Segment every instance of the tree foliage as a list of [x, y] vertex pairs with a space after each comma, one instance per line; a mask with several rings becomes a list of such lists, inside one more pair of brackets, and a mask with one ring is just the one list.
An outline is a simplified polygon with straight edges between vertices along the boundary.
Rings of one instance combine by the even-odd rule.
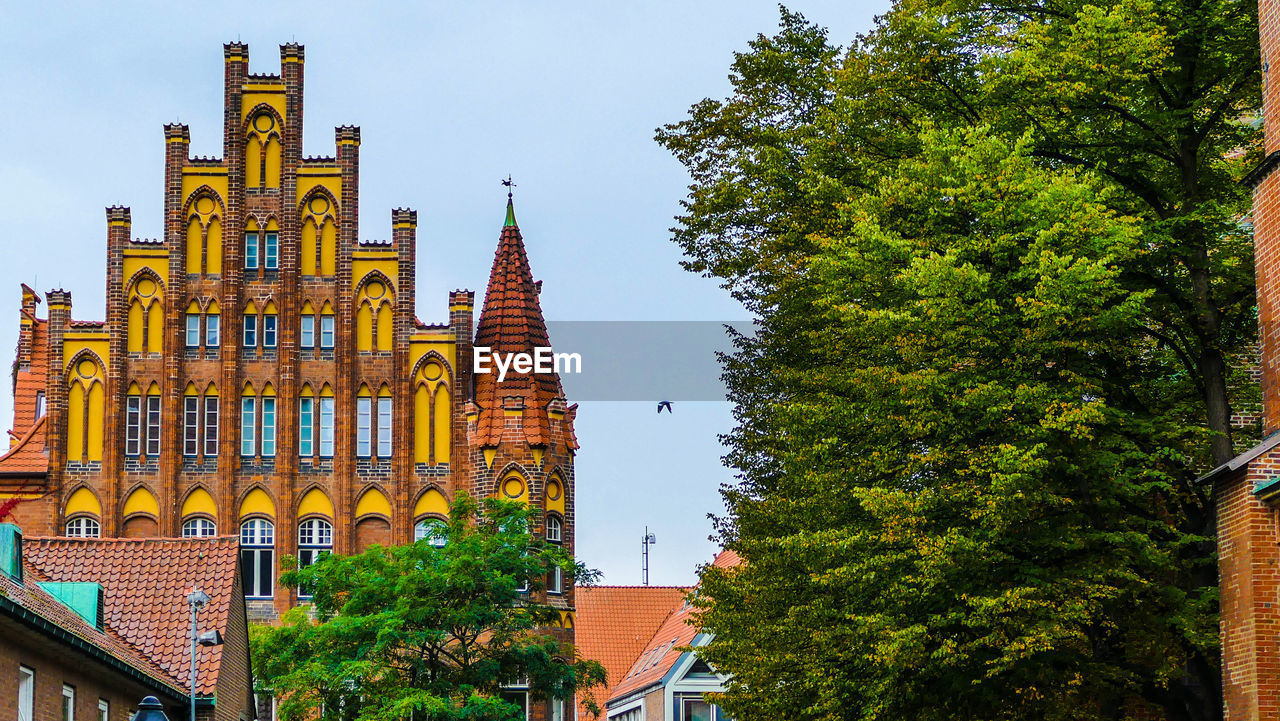
[[1255, 338], [1247, 191], [1236, 182], [1256, 156], [1257, 129], [1247, 116], [1258, 104], [1257, 4], [1232, 2], [902, 0], [847, 50], [832, 46], [821, 28], [784, 9], [779, 33], [757, 39], [733, 60], [731, 97], [700, 102], [657, 137], [688, 168], [694, 183], [675, 234], [690, 270], [719, 278], [761, 320], [757, 335], [739, 337], [725, 369], [739, 424], [727, 438], [740, 481], [724, 489], [729, 513], [716, 523], [723, 541], [747, 559], [740, 569], [703, 572], [701, 623], [716, 636], [703, 653], [733, 679], [723, 703], [737, 719], [1126, 719], [1152, 706], [1170, 720], [1220, 718], [1212, 499], [1194, 480], [1257, 430], [1231, 428], [1230, 414], [1257, 401], [1232, 375]]
[[[560, 698], [570, 707], [575, 693], [604, 682], [604, 670], [598, 663], [574, 658], [572, 647], [556, 640], [545, 628], [559, 624], [559, 611], [520, 592], [523, 583], [538, 591], [549, 572], [558, 566], [567, 577], [586, 583], [596, 577], [559, 548], [525, 532], [533, 511], [518, 503], [488, 498], [481, 505], [462, 495], [454, 502], [441, 547], [428, 539], [392, 548], [375, 546], [357, 556], [328, 555], [306, 569], [289, 571], [281, 575], [283, 585], [304, 587], [312, 593], [312, 606], [291, 609], [278, 627], [256, 626], [252, 633], [255, 676], [275, 693], [283, 719], [323, 718], [344, 721], [400, 721], [411, 717], [420, 721], [523, 721], [522, 708], [502, 698], [504, 685], [527, 680], [532, 700]], [[285, 567], [294, 567], [294, 559], [284, 559]]]

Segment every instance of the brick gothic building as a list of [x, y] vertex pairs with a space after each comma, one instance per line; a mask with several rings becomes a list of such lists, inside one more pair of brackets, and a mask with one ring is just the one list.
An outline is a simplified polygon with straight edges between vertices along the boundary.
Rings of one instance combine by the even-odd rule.
[[[415, 210], [393, 209], [389, 242], [359, 239], [359, 127], [337, 127], [334, 157], [302, 157], [304, 52], [298, 44], [282, 45], [280, 75], [250, 74], [247, 45], [225, 45], [224, 157], [189, 158], [187, 125], [165, 125], [164, 237], [158, 241], [131, 238], [129, 208], [107, 207], [106, 321], [73, 320], [71, 294], [60, 289], [47, 293], [47, 317], [40, 317], [38, 294], [23, 285], [11, 449], [0, 461], [0, 499], [21, 499], [12, 515], [28, 534], [113, 537], [240, 536], [250, 617], [269, 618], [297, 602], [296, 594], [274, 583], [279, 556], [294, 553], [304, 562], [322, 551], [353, 553], [373, 543], [400, 543], [431, 535], [432, 520], [444, 518], [455, 493], [522, 499], [546, 512], [540, 531], [572, 552], [574, 541], [574, 406], [566, 406], [558, 376], [510, 371], [501, 384], [493, 374], [471, 374], [473, 346], [489, 346], [496, 352], [527, 352], [549, 343], [525, 249], [510, 201], [473, 342], [473, 292], [449, 292], [447, 322], [429, 325], [415, 318]], [[550, 600], [563, 608], [563, 635], [572, 637], [572, 588], [550, 588]]]

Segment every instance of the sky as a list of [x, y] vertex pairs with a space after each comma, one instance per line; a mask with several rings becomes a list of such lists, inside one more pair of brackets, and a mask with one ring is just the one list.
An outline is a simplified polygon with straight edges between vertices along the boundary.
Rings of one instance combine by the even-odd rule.
[[[544, 281], [541, 304], [549, 321], [738, 321], [748, 316], [714, 281], [685, 272], [669, 232], [689, 184], [683, 168], [653, 140], [655, 127], [682, 119], [693, 102], [727, 96], [732, 54], [778, 26], [778, 5], [754, 0], [615, 2], [333, 3], [316, 0], [303, 3], [4, 3], [0, 5], [0, 361], [7, 370], [17, 341], [19, 283], [72, 291], [76, 319], [104, 318], [106, 205], [131, 206], [134, 237], [161, 236], [163, 124], [188, 123], [193, 155], [221, 156], [223, 42], [239, 40], [250, 45], [250, 72], [277, 73], [280, 43], [301, 42], [306, 50], [304, 155], [333, 155], [335, 125], [361, 126], [360, 238], [389, 239], [391, 207], [418, 210], [417, 316], [427, 323], [447, 321], [447, 291], [469, 287], [482, 296], [506, 205], [500, 178], [514, 177], [516, 211], [536, 278]], [[723, 512], [718, 488], [733, 479], [717, 437], [733, 427], [730, 402], [676, 402], [673, 413], [657, 415], [654, 402], [582, 401], [576, 427], [581, 447], [577, 460], [577, 555], [609, 584], [640, 583], [642, 535], [646, 526], [658, 537], [651, 551], [651, 584], [688, 585], [716, 551], [709, 514]], [[843, 44], [869, 28], [888, 3], [795, 0], [787, 6], [829, 29], [832, 42]], [[0, 425], [8, 426], [12, 398], [0, 391]]]

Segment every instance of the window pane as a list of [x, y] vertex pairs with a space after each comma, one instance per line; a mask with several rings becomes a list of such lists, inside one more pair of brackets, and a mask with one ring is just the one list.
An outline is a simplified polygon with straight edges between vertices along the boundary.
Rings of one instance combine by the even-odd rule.
[[18, 677], [17, 721], [34, 721], [34, 694], [35, 672], [29, 668], [20, 665]]
[[424, 519], [415, 524], [415, 541], [427, 539], [433, 547], [443, 548], [447, 542], [445, 523], [438, 519]]
[[241, 439], [242, 443], [241, 452], [242, 456], [255, 456], [255, 425], [256, 417], [255, 399], [251, 397], [244, 397], [242, 401], [241, 426]]
[[321, 457], [332, 457], [334, 453], [334, 398], [323, 397], [319, 399], [320, 413], [320, 429], [319, 433], [320, 453]]
[[711, 721], [711, 705], [702, 700], [685, 699], [683, 703], [683, 717], [684, 721]]
[[269, 597], [273, 594], [274, 586], [274, 581], [273, 577], [274, 567], [273, 559], [274, 553], [272, 549], [257, 549], [256, 554], [257, 572], [256, 576], [257, 586], [255, 590], [257, 595], [263, 597]]
[[161, 399], [159, 395], [148, 395], [146, 399], [147, 405], [147, 455], [152, 456], [158, 456], [160, 452], [161, 414]]
[[388, 397], [379, 397], [378, 402], [378, 426], [377, 430], [378, 444], [378, 457], [383, 458], [390, 458], [392, 442], [392, 399]]
[[213, 521], [203, 518], [197, 518], [184, 521], [181, 531], [182, 537], [187, 538], [201, 538], [216, 536], [216, 525]]
[[205, 396], [204, 446], [204, 456], [209, 457], [216, 457], [218, 448], [219, 422], [218, 410], [219, 406], [219, 398], [212, 396]]
[[269, 232], [265, 234], [264, 268], [272, 270], [278, 269], [278, 234], [274, 232]]
[[243, 317], [244, 330], [243, 331], [243, 347], [253, 348], [257, 346], [257, 316], [251, 314]]
[[63, 721], [74, 721], [75, 696], [75, 692], [74, 688], [68, 685], [64, 685], [62, 692], [62, 715]]
[[330, 314], [321, 316], [321, 348], [334, 348], [334, 316]]
[[369, 457], [371, 453], [371, 428], [372, 420], [371, 397], [359, 397], [357, 401], [357, 457]]
[[198, 454], [199, 448], [199, 398], [193, 395], [184, 397], [184, 445], [184, 456], [194, 456]]
[[257, 269], [259, 264], [258, 259], [258, 233], [246, 233], [245, 237], [244, 252], [245, 262], [244, 267], [247, 269]]
[[98, 721], [109, 721], [110, 715], [109, 702], [104, 699], [100, 699], [98, 703]]
[[315, 343], [315, 315], [304, 315], [301, 317], [300, 336], [300, 347], [307, 349], [313, 348]]
[[313, 454], [314, 412], [314, 399], [305, 397], [299, 399], [299, 455], [309, 459]]
[[128, 395], [126, 402], [126, 438], [125, 451], [126, 455], [135, 456], [140, 454], [141, 404], [141, 397], [137, 395]]
[[220, 341], [219, 333], [220, 329], [220, 315], [216, 314], [210, 314], [206, 316], [206, 346], [210, 348], [218, 348]]
[[267, 314], [263, 316], [263, 346], [269, 348], [273, 348], [277, 346], [277, 320], [278, 316], [274, 314]]
[[199, 346], [200, 332], [200, 317], [198, 314], [188, 313], [185, 318], [185, 345], [189, 348], [194, 348]]
[[275, 453], [275, 399], [270, 397], [266, 397], [262, 399], [262, 456], [267, 457], [273, 457]]

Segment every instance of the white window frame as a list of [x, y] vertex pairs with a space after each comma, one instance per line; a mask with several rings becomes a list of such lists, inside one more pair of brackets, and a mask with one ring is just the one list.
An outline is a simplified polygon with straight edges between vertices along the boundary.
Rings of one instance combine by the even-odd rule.
[[204, 395], [204, 418], [203, 453], [205, 457], [216, 457], [218, 452], [219, 434], [219, 396]]
[[316, 321], [315, 315], [311, 314], [303, 314], [300, 320], [300, 347], [303, 349], [313, 349], [315, 345]]
[[108, 700], [103, 698], [99, 698], [98, 705], [98, 721], [110, 721], [110, 704]]
[[18, 672], [17, 707], [17, 721], [34, 721], [34, 700], [35, 670], [23, 665], [19, 665]]
[[563, 535], [563, 520], [557, 515], [548, 515], [547, 520], [545, 537], [548, 542], [558, 545], [562, 543]]
[[188, 312], [185, 316], [185, 347], [190, 349], [200, 347], [200, 314]]
[[275, 231], [266, 231], [263, 236], [263, 268], [267, 270], [279, 270], [279, 233]]
[[[246, 598], [269, 599], [273, 597], [275, 584], [274, 547], [274, 522], [263, 518], [251, 518], [241, 522], [240, 539], [242, 558], [242, 577], [251, 581], [244, 589]], [[268, 575], [267, 588], [261, 588], [262, 574], [264, 568]]]
[[260, 264], [259, 257], [259, 232], [246, 232], [244, 246], [244, 269], [249, 270], [257, 270]]
[[335, 338], [335, 317], [333, 313], [321, 314], [320, 319], [320, 347], [323, 349], [330, 349], [334, 348]]
[[262, 332], [264, 348], [273, 348], [277, 347], [278, 339], [278, 315], [273, 313], [263, 315]]
[[314, 455], [315, 447], [316, 404], [314, 396], [301, 396], [299, 400], [299, 456], [305, 458], [310, 458]]
[[242, 396], [240, 414], [241, 438], [241, 457], [254, 457], [256, 453], [256, 424], [257, 408], [255, 396]]
[[181, 538], [206, 538], [213, 537], [217, 535], [216, 523], [208, 518], [196, 517], [183, 521], [181, 529]]
[[373, 396], [362, 396], [356, 398], [357, 406], [357, 423], [356, 454], [357, 458], [368, 458], [372, 457], [373, 443], [372, 433], [373, 429]]
[[146, 399], [146, 455], [150, 457], [159, 457], [161, 449], [161, 432], [162, 427], [161, 398], [160, 394], [147, 394]]
[[205, 320], [205, 345], [209, 348], [217, 348], [220, 343], [220, 315], [216, 313], [211, 314], [207, 314]]
[[[312, 518], [304, 520], [298, 524], [298, 565], [299, 569], [308, 567], [317, 562], [322, 555], [332, 553], [333, 541], [333, 525], [329, 520], [321, 518]], [[299, 586], [298, 595], [300, 599], [311, 598], [311, 594]]]
[[126, 398], [126, 418], [125, 455], [135, 457], [141, 455], [142, 401], [142, 396], [138, 394], [129, 394]]
[[84, 516], [79, 516], [68, 520], [66, 526], [66, 533], [67, 537], [80, 538], [99, 538], [101, 534], [101, 526], [99, 521], [95, 518]]
[[323, 458], [333, 458], [335, 441], [334, 436], [334, 398], [322, 396], [318, 400], [318, 410], [319, 430], [318, 434], [319, 448], [319, 455]]
[[277, 418], [275, 397], [265, 395], [261, 400], [261, 457], [274, 457], [276, 453], [276, 424]]
[[243, 323], [242, 346], [246, 348], [256, 348], [258, 343], [257, 337], [258, 317], [254, 314], [247, 314], [243, 316]]
[[183, 395], [183, 455], [187, 457], [194, 457], [199, 455], [200, 445], [200, 420], [199, 395]]
[[62, 687], [62, 692], [61, 696], [62, 704], [62, 721], [74, 721], [75, 717], [75, 687], [64, 683]]
[[389, 459], [392, 453], [392, 425], [393, 421], [392, 406], [392, 398], [388, 396], [379, 396], [376, 403], [377, 421], [377, 457]]
[[442, 548], [447, 545], [446, 522], [442, 519], [434, 517], [419, 519], [414, 526], [414, 541], [427, 540], [433, 547]]

